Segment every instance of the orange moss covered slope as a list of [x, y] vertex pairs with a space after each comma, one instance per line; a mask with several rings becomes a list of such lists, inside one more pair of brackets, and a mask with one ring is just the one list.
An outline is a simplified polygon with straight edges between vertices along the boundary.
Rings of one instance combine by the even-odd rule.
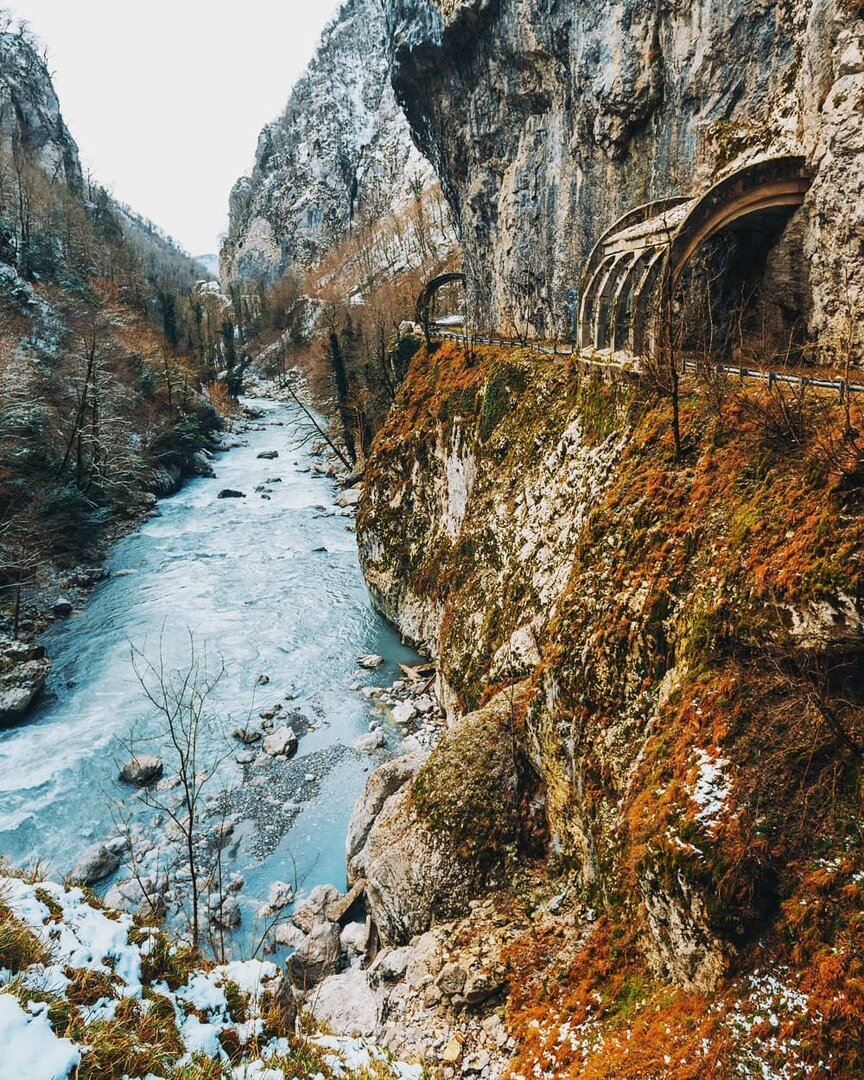
[[683, 386], [684, 459], [675, 465], [669, 406], [631, 375], [609, 380], [568, 358], [448, 344], [418, 355], [373, 453], [359, 525], [361, 556], [377, 604], [407, 635], [439, 656], [440, 689], [452, 717], [466, 715], [503, 686], [514, 684], [527, 707], [517, 720], [526, 823], [536, 841], [539, 799], [548, 839], [545, 858], [529, 867], [551, 879], [564, 897], [561, 919], [519, 939], [512, 949], [508, 1022], [517, 1044], [513, 1077], [857, 1076], [864, 1070], [862, 778], [864, 751], [864, 414], [855, 402], [847, 413], [831, 396], [723, 382]]

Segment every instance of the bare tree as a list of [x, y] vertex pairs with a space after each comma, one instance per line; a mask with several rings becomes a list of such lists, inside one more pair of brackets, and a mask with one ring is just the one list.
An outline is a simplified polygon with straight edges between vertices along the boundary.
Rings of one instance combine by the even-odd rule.
[[131, 662], [144, 696], [156, 712], [159, 721], [156, 732], [139, 739], [134, 731], [123, 745], [133, 758], [142, 744], [160, 748], [169, 769], [179, 780], [179, 801], [173, 793], [162, 793], [156, 788], [145, 788], [140, 796], [144, 804], [167, 816], [177, 829], [181, 838], [186, 868], [190, 876], [189, 914], [192, 946], [198, 949], [201, 938], [200, 882], [202, 869], [198, 844], [202, 837], [201, 822], [204, 791], [230, 753], [230, 747], [221, 752], [213, 747], [222, 733], [208, 709], [208, 702], [223, 676], [225, 668], [221, 660], [213, 671], [209, 667], [206, 653], [197, 648], [194, 636], [190, 631], [188, 657], [178, 670], [169, 670], [166, 664], [164, 637], [160, 638], [157, 656], [152, 661], [141, 648], [131, 647]]
[[58, 469], [58, 475], [62, 475], [74, 453], [76, 486], [81, 490], [84, 486], [85, 444], [85, 432], [88, 422], [88, 413], [92, 412], [92, 417], [90, 438], [98, 431], [98, 393], [96, 360], [99, 341], [95, 320], [89, 332], [83, 336], [83, 360], [84, 372], [77, 394], [77, 400], [75, 413], [62, 460]]
[[[852, 422], [850, 382], [851, 371], [855, 354], [855, 323], [848, 264], [844, 259], [841, 263], [842, 282], [843, 324], [837, 335], [835, 350], [843, 371], [844, 434], [847, 440], [855, 441], [857, 434]], [[846, 234], [846, 250], [852, 250], [851, 228], [847, 227]]]
[[[648, 349], [642, 361], [644, 374], [648, 382], [657, 393], [669, 400], [672, 412], [671, 426], [673, 438], [673, 460], [676, 465], [680, 463], [682, 456], [682, 440], [680, 416], [680, 360], [684, 329], [684, 321], [677, 316], [680, 299], [677, 289], [673, 287], [672, 268], [667, 255], [664, 260], [660, 274], [651, 316], [651, 329]], [[671, 245], [672, 231], [668, 223], [665, 227], [666, 244]]]
[[316, 418], [314, 414], [302, 400], [292, 383], [289, 381], [285, 383], [285, 388], [294, 402], [301, 410], [309, 426], [306, 432], [301, 435], [299, 445], [303, 445], [316, 435], [320, 437], [338, 458], [345, 468], [351, 471], [352, 465], [346, 455], [339, 448], [330, 437], [326, 429]]

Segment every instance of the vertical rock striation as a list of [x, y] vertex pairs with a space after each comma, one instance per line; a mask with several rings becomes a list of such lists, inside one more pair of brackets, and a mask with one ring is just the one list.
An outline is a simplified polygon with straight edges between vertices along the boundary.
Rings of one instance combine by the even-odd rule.
[[20, 150], [29, 162], [35, 162], [50, 179], [64, 181], [76, 191], [83, 188], [83, 180], [77, 145], [66, 127], [47, 67], [24, 33], [0, 33], [0, 143], [7, 151]]

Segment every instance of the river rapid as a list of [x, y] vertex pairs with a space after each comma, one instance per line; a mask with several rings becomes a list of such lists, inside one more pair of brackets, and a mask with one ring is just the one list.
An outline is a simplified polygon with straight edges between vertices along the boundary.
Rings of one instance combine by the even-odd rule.
[[[218, 781], [240, 786], [244, 807], [258, 810], [241, 823], [225, 869], [243, 874], [248, 905], [265, 898], [271, 880], [298, 881], [302, 894], [321, 881], [345, 885], [344, 841], [351, 810], [376, 760], [351, 748], [358, 736], [369, 731], [370, 706], [356, 684], [386, 685], [399, 675], [397, 663], [417, 660], [372, 608], [359, 567], [351, 520], [333, 508], [334, 482], [310, 471], [315, 460], [301, 444], [303, 422], [294, 406], [271, 401], [253, 401], [265, 415], [242, 434], [248, 444], [216, 457], [216, 479], [192, 479], [176, 496], [159, 502], [159, 513], [113, 547], [107, 566], [111, 576], [95, 589], [83, 611], [53, 629], [44, 639], [54, 664], [44, 701], [22, 726], [0, 731], [0, 852], [18, 866], [41, 860], [55, 878], [67, 873], [81, 849], [113, 833], [117, 800], [131, 797], [115, 779], [130, 729], [152, 730], [156, 719], [129, 661], [132, 645], [156, 660], [161, 646], [168, 667], [182, 666], [188, 656], [190, 632], [213, 670], [224, 660], [225, 671], [208, 705], [228, 731], [277, 703], [303, 714], [313, 726], [300, 740], [298, 758], [288, 766], [300, 777], [300, 796], [281, 835], [272, 835], [285, 796], [279, 785], [259, 775], [254, 790], [241, 790], [250, 777], [235, 763], [236, 743]], [[375, 673], [359, 673], [356, 658], [371, 652], [386, 658]], [[223, 488], [240, 489], [247, 498], [217, 499]], [[270, 820], [270, 841], [262, 846], [258, 832]], [[279, 458], [262, 461], [259, 452], [276, 450]], [[254, 489], [266, 484], [269, 500]]]

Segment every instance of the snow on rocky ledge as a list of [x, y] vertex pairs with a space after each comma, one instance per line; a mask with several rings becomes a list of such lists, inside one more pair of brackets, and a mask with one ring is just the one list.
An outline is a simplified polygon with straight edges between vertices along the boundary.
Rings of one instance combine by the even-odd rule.
[[695, 819], [710, 831], [715, 827], [722, 812], [727, 808], [731, 791], [731, 784], [727, 774], [730, 765], [729, 761], [718, 754], [713, 756], [704, 749], [695, 748], [694, 753], [698, 767], [698, 773], [691, 797], [699, 808]]

